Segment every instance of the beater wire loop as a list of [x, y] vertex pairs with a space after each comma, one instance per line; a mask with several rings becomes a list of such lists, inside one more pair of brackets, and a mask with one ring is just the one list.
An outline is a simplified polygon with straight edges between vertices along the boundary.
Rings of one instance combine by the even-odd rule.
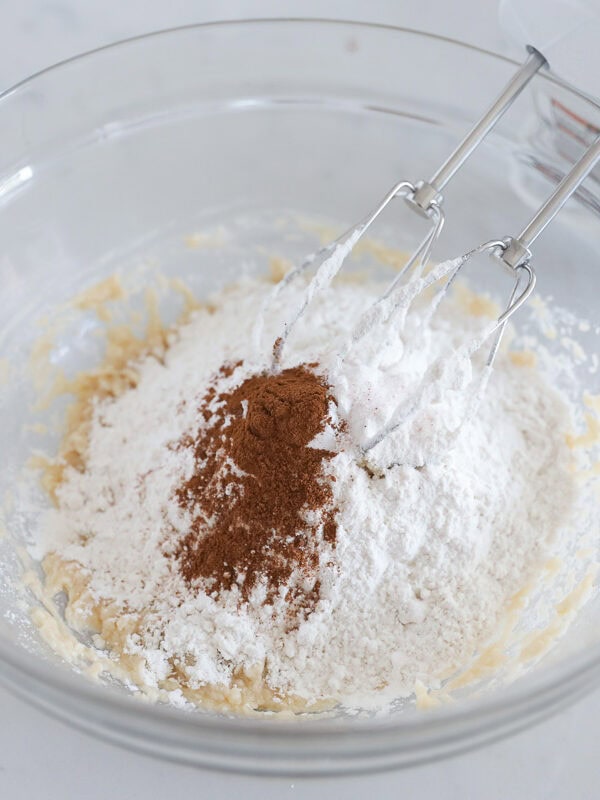
[[304, 272], [310, 267], [316, 267], [315, 273], [303, 292], [298, 306], [292, 317], [285, 321], [281, 334], [274, 343], [272, 354], [271, 370], [276, 371], [280, 368], [285, 345], [295, 325], [303, 315], [317, 292], [328, 287], [340, 270], [347, 256], [362, 237], [384, 210], [394, 199], [414, 194], [415, 186], [408, 181], [400, 181], [386, 194], [377, 207], [356, 226], [349, 229], [334, 241], [307, 258], [300, 266], [290, 272], [274, 289], [262, 307], [258, 328], [254, 335], [257, 344], [262, 332], [262, 320], [282, 290], [300, 274]]

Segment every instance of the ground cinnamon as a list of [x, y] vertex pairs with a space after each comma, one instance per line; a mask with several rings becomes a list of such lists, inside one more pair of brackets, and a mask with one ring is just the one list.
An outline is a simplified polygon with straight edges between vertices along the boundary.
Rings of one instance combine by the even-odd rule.
[[[305, 608], [312, 607], [318, 598], [319, 584], [316, 573], [319, 562], [319, 544], [323, 539], [334, 546], [336, 533], [331, 482], [324, 474], [324, 464], [333, 455], [329, 451], [308, 446], [328, 421], [331, 398], [327, 383], [309, 367], [303, 365], [272, 374], [256, 374], [231, 391], [218, 393], [218, 379], [204, 398], [201, 409], [205, 422], [193, 440], [181, 443], [194, 451], [196, 468], [192, 478], [176, 493], [179, 503], [191, 512], [193, 521], [176, 554], [183, 576], [191, 584], [203, 579], [213, 591], [228, 589], [237, 583], [243, 599], [247, 599], [253, 588], [262, 581], [266, 587], [266, 601], [271, 601], [284, 588], [289, 602]], [[223, 374], [232, 374], [230, 367], [224, 369]]]

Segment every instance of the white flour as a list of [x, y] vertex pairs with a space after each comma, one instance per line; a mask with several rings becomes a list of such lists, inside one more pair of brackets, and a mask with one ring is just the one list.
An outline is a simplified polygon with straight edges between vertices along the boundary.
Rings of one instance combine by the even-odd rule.
[[[318, 360], [331, 382], [341, 416], [347, 419], [354, 446], [343, 448], [330, 462], [339, 517], [336, 550], [322, 549], [320, 602], [306, 620], [290, 631], [283, 600], [268, 608], [259, 586], [240, 610], [237, 591], [223, 592], [218, 598], [188, 591], [168, 552], [176, 531], [185, 531], [187, 520], [172, 494], [190, 476], [193, 463], [168, 446], [198, 425], [197, 406], [211, 378], [224, 361], [246, 360], [230, 379], [232, 385], [256, 370], [251, 331], [269, 287], [249, 278], [217, 297], [215, 313], [201, 311], [176, 335], [163, 365], [151, 357], [141, 364], [139, 385], [114, 401], [97, 404], [85, 473], [70, 470], [58, 493], [61, 508], [48, 513], [37, 553], [56, 551], [82, 565], [95, 600], [116, 600], [124, 615], [141, 614], [140, 630], [128, 637], [127, 650], [145, 657], [145, 683], [158, 686], [176, 661], [188, 685], [228, 684], [235, 671], [262, 666], [270, 688], [311, 701], [332, 697], [352, 706], [377, 689], [387, 698], [412, 694], [417, 679], [434, 686], [441, 674], [462, 665], [495, 629], [511, 596], [528, 581], [571, 516], [576, 489], [563, 432], [570, 426], [567, 405], [536, 370], [519, 367], [500, 355], [488, 390], [475, 415], [471, 404], [482, 370], [464, 355], [447, 358], [481, 329], [482, 321], [467, 317], [457, 302], [445, 300], [431, 324], [424, 324], [424, 310], [412, 309], [405, 322], [383, 337], [367, 336], [340, 361], [357, 320], [381, 291], [380, 285], [350, 284], [322, 290], [293, 330], [285, 349], [283, 366]], [[411, 410], [393, 436], [370, 450], [365, 464], [359, 449], [398, 416], [399, 406]], [[283, 314], [298, 309], [299, 293], [290, 284], [277, 299]], [[280, 331], [267, 319], [262, 341], [272, 341]]]

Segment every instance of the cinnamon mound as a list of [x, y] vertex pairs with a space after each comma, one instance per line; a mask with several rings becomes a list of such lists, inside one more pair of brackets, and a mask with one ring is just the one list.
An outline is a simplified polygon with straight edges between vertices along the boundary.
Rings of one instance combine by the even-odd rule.
[[[321, 542], [335, 546], [336, 533], [331, 480], [324, 473], [325, 462], [334, 455], [329, 451], [307, 446], [329, 421], [329, 405], [332, 400], [328, 385], [308, 366], [302, 365], [276, 373], [252, 375], [232, 391], [217, 393], [218, 378], [204, 398], [200, 411], [205, 423], [194, 438], [179, 445], [193, 448], [196, 468], [193, 477], [177, 491], [178, 503], [192, 514], [192, 524], [176, 553], [180, 569], [187, 582], [193, 584], [202, 581], [209, 590], [219, 592], [238, 584], [242, 599], [246, 601], [257, 584], [264, 583], [266, 603], [282, 594], [290, 604], [309, 610], [317, 602], [320, 586], [316, 577]], [[221, 369], [221, 375], [231, 375], [235, 366]]]

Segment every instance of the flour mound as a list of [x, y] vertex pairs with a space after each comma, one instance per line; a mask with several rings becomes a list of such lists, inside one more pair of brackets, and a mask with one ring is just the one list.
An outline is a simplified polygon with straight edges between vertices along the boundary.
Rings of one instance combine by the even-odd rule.
[[[197, 431], [200, 402], [223, 363], [243, 363], [220, 387], [230, 392], [268, 365], [257, 360], [252, 336], [257, 310], [262, 307], [269, 287], [260, 280], [246, 279], [213, 299], [214, 311], [200, 310], [179, 330], [163, 361], [148, 357], [140, 363], [138, 385], [116, 398], [99, 401], [94, 409], [85, 470], [67, 469], [57, 492], [58, 507], [44, 519], [42, 548], [75, 568], [87, 590], [76, 609], [82, 625], [104, 607], [104, 636], [119, 628], [121, 655], [143, 664], [136, 679], [150, 686], [229, 687], [242, 675], [259, 675], [259, 681], [279, 698], [297, 697], [307, 704], [330, 699], [357, 706], [369, 695], [399, 697], [411, 694], [417, 680], [429, 685], [466, 662], [498, 625], [512, 595], [532, 577], [554, 541], [572, 521], [576, 486], [563, 433], [569, 426], [568, 406], [539, 371], [516, 366], [500, 354], [488, 390], [475, 411], [471, 404], [481, 373], [476, 363], [462, 357], [435, 374], [435, 390], [421, 393], [431, 365], [444, 365], [480, 330], [481, 320], [470, 319], [456, 302], [447, 299], [430, 322], [417, 307], [401, 331], [390, 327], [384, 338], [366, 337], [360, 348], [341, 361], [352, 327], [382, 290], [379, 284], [324, 286], [295, 326], [284, 350], [282, 369], [319, 362], [347, 428], [343, 435], [332, 426], [319, 432], [312, 445], [332, 451], [323, 468], [336, 512], [336, 541], [322, 536], [312, 566], [319, 584], [319, 599], [310, 612], [291, 625], [285, 585], [279, 583], [275, 594], [259, 579], [244, 594], [236, 582], [224, 583], [218, 592], [185, 581], [174, 554], [193, 523], [193, 513], [177, 501], [177, 492], [196, 475], [198, 454], [172, 445]], [[390, 421], [404, 403], [408, 420], [377, 450], [365, 452], [364, 445]], [[295, 314], [303, 295], [289, 286], [277, 300]], [[262, 337], [272, 343], [280, 332], [266, 319]]]

